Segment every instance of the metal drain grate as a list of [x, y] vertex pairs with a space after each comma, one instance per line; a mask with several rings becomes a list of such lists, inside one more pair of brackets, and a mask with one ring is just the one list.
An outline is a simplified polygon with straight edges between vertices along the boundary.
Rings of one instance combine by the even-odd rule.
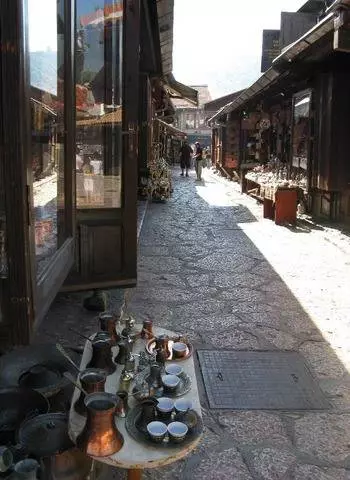
[[324, 395], [310, 373], [301, 354], [290, 352], [253, 352], [201, 350], [197, 352], [210, 408], [217, 409], [261, 409], [284, 410], [300, 410], [325, 409], [330, 407]]

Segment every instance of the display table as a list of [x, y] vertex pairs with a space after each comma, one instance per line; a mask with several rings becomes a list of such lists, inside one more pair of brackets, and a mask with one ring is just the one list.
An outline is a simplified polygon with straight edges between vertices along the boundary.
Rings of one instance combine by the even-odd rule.
[[268, 218], [274, 220], [277, 225], [289, 224], [296, 225], [298, 193], [298, 187], [282, 187], [267, 183], [261, 184], [256, 181], [251, 179], [248, 173], [247, 184], [247, 193], [263, 203], [263, 214], [264, 218]]
[[[97, 462], [102, 462], [111, 466], [124, 469], [128, 469], [128, 479], [140, 479], [142, 474], [142, 470], [148, 468], [157, 468], [174, 462], [188, 455], [199, 443], [200, 437], [196, 438], [192, 443], [184, 445], [183, 449], [180, 445], [173, 447], [159, 447], [155, 444], [146, 445], [138, 442], [132, 438], [126, 429], [125, 424], [125, 419], [116, 417], [116, 423], [117, 427], [124, 439], [124, 443], [120, 451], [111, 456], [94, 458]], [[189, 358], [178, 363], [192, 380], [192, 388], [188, 393], [181, 397], [192, 400], [193, 409], [201, 416], [201, 409], [196, 378], [193, 355]], [[78, 414], [74, 409], [74, 405], [80, 394], [80, 390], [76, 388], [74, 392], [70, 413], [69, 424], [69, 434], [74, 442], [83, 429], [86, 419]], [[114, 394], [118, 391], [120, 375], [124, 366], [118, 365], [115, 373], [107, 377], [105, 391]], [[82, 371], [91, 359], [92, 353], [91, 342], [87, 341], [85, 347], [80, 367]], [[134, 346], [133, 353], [138, 353], [145, 350], [146, 341], [138, 338]], [[153, 329], [155, 336], [165, 334], [171, 337], [176, 335], [175, 333], [164, 329], [154, 327]], [[131, 396], [129, 396], [129, 405], [132, 409], [138, 402]], [[117, 353], [119, 347], [113, 347], [113, 359]], [[141, 331], [142, 326], [137, 324], [136, 328]], [[133, 384], [131, 383], [130, 392]]]

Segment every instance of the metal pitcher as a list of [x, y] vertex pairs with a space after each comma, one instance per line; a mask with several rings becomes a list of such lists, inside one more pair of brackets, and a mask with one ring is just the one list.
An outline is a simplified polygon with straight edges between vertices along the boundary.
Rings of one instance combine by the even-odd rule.
[[105, 370], [108, 376], [115, 372], [116, 366], [112, 360], [112, 339], [107, 333], [103, 332], [96, 335], [92, 342], [92, 347], [93, 351], [91, 360], [87, 366], [87, 368], [95, 368]]
[[[106, 379], [107, 375], [105, 371], [100, 369], [95, 369], [89, 368], [80, 373], [79, 378], [83, 390], [89, 394], [97, 392], [104, 392]], [[84, 404], [85, 394], [81, 391], [80, 395], [74, 406], [75, 411], [81, 415], [86, 415], [86, 409]]]
[[123, 444], [123, 439], [115, 424], [114, 417], [116, 412], [117, 398], [107, 393], [95, 393], [87, 395], [84, 402], [87, 410], [87, 421], [85, 427], [81, 433], [77, 438], [77, 445], [82, 451], [88, 455], [96, 457], [103, 457], [112, 455], [120, 450]]

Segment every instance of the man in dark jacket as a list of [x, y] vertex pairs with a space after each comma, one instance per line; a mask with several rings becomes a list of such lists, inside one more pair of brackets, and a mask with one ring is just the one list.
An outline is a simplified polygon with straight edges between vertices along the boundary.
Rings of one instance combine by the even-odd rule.
[[184, 172], [186, 169], [186, 177], [188, 177], [188, 171], [190, 167], [191, 157], [193, 151], [186, 141], [185, 141], [180, 150], [180, 164], [182, 172], [180, 176], [184, 176]]

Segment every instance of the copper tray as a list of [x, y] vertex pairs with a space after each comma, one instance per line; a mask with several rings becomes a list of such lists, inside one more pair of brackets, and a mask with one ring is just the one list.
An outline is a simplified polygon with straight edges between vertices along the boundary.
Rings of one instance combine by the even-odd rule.
[[[167, 435], [165, 439], [160, 443], [153, 442], [147, 432], [140, 431], [137, 427], [137, 422], [142, 412], [142, 405], [138, 405], [130, 410], [126, 418], [125, 425], [128, 432], [137, 442], [142, 443], [148, 446], [152, 446], [158, 449], [171, 448], [177, 448], [180, 450], [187, 446], [199, 438], [203, 431], [203, 422], [201, 417], [196, 411], [197, 421], [197, 425], [189, 430], [184, 440], [180, 443], [175, 443], [170, 441]], [[168, 424], [174, 420], [173, 418], [168, 421], [160, 420], [166, 424]], [[157, 420], [156, 416], [154, 420]]]
[[[170, 339], [168, 343], [168, 347], [170, 354], [166, 360], [174, 362], [183, 361], [191, 357], [193, 353], [193, 346], [190, 342], [186, 341], [178, 340], [177, 338], [175, 339]], [[173, 357], [172, 346], [174, 342], [181, 342], [186, 344], [187, 348], [186, 353], [183, 357], [179, 358], [175, 358]], [[154, 338], [150, 340], [149, 340], [146, 345], [146, 350], [150, 355], [154, 354], [154, 351], [156, 343], [156, 339]]]

